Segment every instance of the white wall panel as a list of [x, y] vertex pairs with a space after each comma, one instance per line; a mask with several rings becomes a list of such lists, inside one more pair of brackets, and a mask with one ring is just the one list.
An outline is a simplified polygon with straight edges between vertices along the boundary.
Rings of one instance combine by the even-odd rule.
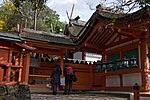
[[77, 59], [83, 60], [82, 59], [82, 52], [75, 52], [73, 56], [75, 56], [72, 58]]
[[107, 76], [106, 79], [106, 87], [115, 87], [118, 86], [116, 87], [120, 86], [120, 80], [119, 75], [116, 75], [112, 76]]
[[136, 82], [140, 87], [142, 83], [141, 78], [141, 74], [139, 73], [135, 73], [131, 74], [124, 74], [123, 77], [123, 86], [133, 86]]

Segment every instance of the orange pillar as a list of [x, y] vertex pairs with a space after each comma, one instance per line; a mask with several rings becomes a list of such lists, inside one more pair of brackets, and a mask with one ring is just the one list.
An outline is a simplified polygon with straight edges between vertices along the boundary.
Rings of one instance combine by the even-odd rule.
[[60, 59], [60, 66], [62, 70], [62, 75], [61, 76], [65, 75], [64, 74], [63, 72], [64, 68], [64, 58], [63, 60], [64, 56], [64, 51], [62, 49]]
[[19, 75], [18, 82], [21, 82], [22, 70], [22, 64], [23, 58], [23, 54], [21, 52], [20, 57], [20, 62]]
[[93, 65], [89, 65], [90, 77], [90, 87], [92, 90], [93, 84]]
[[134, 90], [134, 100], [139, 100], [139, 91], [138, 90]]
[[28, 84], [29, 74], [30, 60], [30, 53], [28, 53], [27, 55], [26, 53], [26, 57], [23, 59], [23, 63], [22, 76], [22, 82], [25, 82], [23, 83]]
[[0, 66], [0, 82], [4, 80], [3, 79], [4, 69], [3, 70]]
[[11, 64], [12, 56], [12, 50], [10, 50], [9, 53], [9, 57], [8, 61], [9, 65], [7, 66], [6, 75], [6, 81], [8, 81], [9, 83], [10, 79], [11, 72], [11, 68], [12, 62]]
[[123, 84], [123, 81], [122, 74], [119, 74], [120, 81], [120, 85], [122, 88]]
[[146, 53], [147, 49], [147, 45], [145, 40], [142, 40], [140, 46], [140, 53], [141, 61], [141, 65], [142, 73], [141, 71], [142, 81], [142, 90], [146, 91], [148, 88], [148, 76], [147, 63], [147, 54], [146, 56], [147, 52]]

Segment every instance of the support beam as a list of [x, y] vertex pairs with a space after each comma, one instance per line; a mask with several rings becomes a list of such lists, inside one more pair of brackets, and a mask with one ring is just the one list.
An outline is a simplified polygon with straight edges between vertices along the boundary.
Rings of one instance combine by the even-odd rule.
[[30, 61], [30, 53], [29, 53], [27, 55], [26, 53], [26, 57], [23, 59], [23, 63], [22, 76], [22, 82], [25, 82], [23, 83], [28, 84], [29, 73]]
[[64, 74], [63, 72], [64, 70], [64, 58], [63, 60], [64, 56], [64, 50], [61, 51], [60, 60], [60, 66], [62, 70], [62, 75], [61, 76], [65, 75]]
[[11, 64], [12, 54], [12, 50], [10, 50], [9, 53], [9, 57], [8, 61], [9, 65], [6, 70], [6, 81], [9, 82], [10, 80], [11, 71], [11, 67], [12, 63]]
[[146, 48], [147, 50], [147, 45], [145, 40], [141, 40], [140, 49], [141, 62], [141, 66], [142, 72], [141, 71], [142, 83], [142, 88], [144, 91], [148, 90], [148, 85], [149, 87], [148, 82], [148, 78], [147, 65], [148, 65], [147, 62], [147, 58], [146, 53], [147, 55], [146, 50], [147, 52]]
[[[21, 82], [22, 71], [22, 67], [20, 67], [19, 70], [19, 75], [18, 82]], [[22, 66], [23, 56], [22, 52], [20, 55], [20, 66]]]

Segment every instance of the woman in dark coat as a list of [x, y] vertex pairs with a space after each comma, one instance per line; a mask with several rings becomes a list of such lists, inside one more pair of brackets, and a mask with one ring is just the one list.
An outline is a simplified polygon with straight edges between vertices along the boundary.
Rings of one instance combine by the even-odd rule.
[[55, 95], [57, 94], [57, 89], [59, 88], [60, 84], [60, 76], [62, 73], [62, 69], [61, 71], [60, 65], [56, 64], [55, 67], [52, 72], [51, 77], [51, 82], [52, 80], [51, 84], [52, 82], [52, 88], [54, 96]]

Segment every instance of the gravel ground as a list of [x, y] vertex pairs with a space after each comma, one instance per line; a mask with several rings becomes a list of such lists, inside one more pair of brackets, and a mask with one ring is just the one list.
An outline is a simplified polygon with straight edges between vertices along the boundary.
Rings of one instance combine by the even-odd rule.
[[108, 95], [98, 94], [73, 94], [67, 95], [59, 94], [55, 95], [49, 94], [31, 94], [31, 100], [129, 100], [127, 98], [123, 97], [112, 96]]

